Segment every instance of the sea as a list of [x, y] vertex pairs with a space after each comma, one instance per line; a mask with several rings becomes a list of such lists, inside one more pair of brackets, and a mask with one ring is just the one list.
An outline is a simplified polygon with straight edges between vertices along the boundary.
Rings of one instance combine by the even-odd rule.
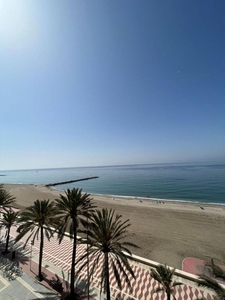
[[0, 171], [0, 182], [14, 184], [47, 184], [68, 181], [97, 176], [99, 178], [61, 185], [53, 187], [60, 190], [76, 188], [81, 188], [84, 192], [94, 194], [104, 194], [114, 196], [153, 199], [157, 201], [184, 201], [225, 205], [225, 163], [182, 163], [168, 164], [149, 164], [88, 167], [61, 168], [43, 169]]

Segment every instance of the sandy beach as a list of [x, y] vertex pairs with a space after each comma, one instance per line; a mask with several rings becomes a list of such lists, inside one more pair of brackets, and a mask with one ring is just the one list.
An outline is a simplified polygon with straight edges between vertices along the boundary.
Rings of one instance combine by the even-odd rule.
[[[106, 207], [115, 209], [117, 213], [122, 214], [124, 219], [130, 219], [131, 227], [130, 227], [128, 240], [138, 245], [141, 248], [131, 251], [135, 254], [162, 263], [166, 263], [172, 267], [181, 268], [183, 259], [187, 257], [194, 257], [206, 260], [208, 256], [217, 258], [221, 258], [224, 252], [225, 207], [221, 206], [205, 205], [194, 204], [177, 202], [166, 202], [162, 203], [152, 200], [113, 198], [109, 196], [97, 195], [91, 195], [95, 204], [100, 208]], [[32, 205], [36, 199], [48, 199], [53, 200], [59, 197], [60, 191], [48, 188], [42, 185], [5, 184], [3, 187], [16, 197], [16, 207], [23, 209], [27, 206]]]

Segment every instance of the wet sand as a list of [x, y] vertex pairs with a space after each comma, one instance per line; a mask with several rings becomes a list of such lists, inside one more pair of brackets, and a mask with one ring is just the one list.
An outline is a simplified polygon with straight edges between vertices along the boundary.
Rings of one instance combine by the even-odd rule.
[[[208, 256], [212, 257], [219, 258], [224, 254], [225, 216], [225, 207], [221, 206], [203, 205], [195, 204], [176, 202], [171, 202], [157, 203], [157, 201], [133, 199], [115, 198], [105, 195], [91, 195], [95, 204], [100, 208], [106, 207], [115, 209], [117, 213], [122, 214], [124, 219], [130, 219], [131, 226], [130, 227], [128, 240], [138, 245], [140, 249], [131, 250], [135, 254], [162, 263], [166, 263], [172, 267], [181, 268], [183, 259], [187, 257], [194, 257], [206, 260]], [[16, 197], [16, 207], [23, 209], [27, 206], [32, 205], [36, 199], [48, 199], [53, 200], [59, 197], [60, 191], [41, 185], [5, 184], [3, 187]]]

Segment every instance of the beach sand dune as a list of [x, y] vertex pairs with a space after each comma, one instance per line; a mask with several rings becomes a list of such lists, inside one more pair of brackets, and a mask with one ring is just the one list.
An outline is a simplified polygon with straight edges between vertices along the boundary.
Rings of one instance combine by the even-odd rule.
[[[95, 204], [100, 208], [106, 207], [115, 209], [117, 213], [122, 214], [124, 219], [130, 219], [131, 226], [129, 230], [129, 237], [126, 239], [138, 245], [141, 249], [136, 249], [132, 251], [134, 254], [172, 266], [181, 269], [183, 259], [187, 257], [194, 257], [206, 260], [208, 256], [217, 258], [221, 258], [224, 253], [225, 212], [223, 206], [201, 205], [204, 209], [201, 209], [199, 205], [195, 204], [175, 202], [169, 202], [159, 203], [150, 200], [128, 199], [99, 195], [91, 195]], [[16, 197], [17, 207], [23, 209], [27, 206], [32, 205], [35, 200], [40, 199], [48, 199], [53, 200], [59, 197], [60, 191], [48, 188], [42, 185], [5, 184], [3, 187]]]

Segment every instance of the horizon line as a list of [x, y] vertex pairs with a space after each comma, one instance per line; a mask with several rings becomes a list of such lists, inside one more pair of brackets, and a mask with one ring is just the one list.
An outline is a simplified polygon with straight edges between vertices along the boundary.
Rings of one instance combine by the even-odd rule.
[[142, 165], [160, 165], [167, 164], [165, 165], [172, 164], [189, 164], [212, 163], [220, 163], [225, 164], [225, 162], [224, 161], [208, 160], [204, 160], [200, 161], [189, 161], [171, 162], [161, 162], [147, 163], [143, 163], [125, 164], [105, 165], [83, 166], [63, 167], [54, 167], [36, 168], [18, 169], [16, 169], [0, 170], [0, 172], [11, 171], [34, 171], [45, 170], [64, 169], [85, 168], [94, 168], [117, 167], [135, 166]]

